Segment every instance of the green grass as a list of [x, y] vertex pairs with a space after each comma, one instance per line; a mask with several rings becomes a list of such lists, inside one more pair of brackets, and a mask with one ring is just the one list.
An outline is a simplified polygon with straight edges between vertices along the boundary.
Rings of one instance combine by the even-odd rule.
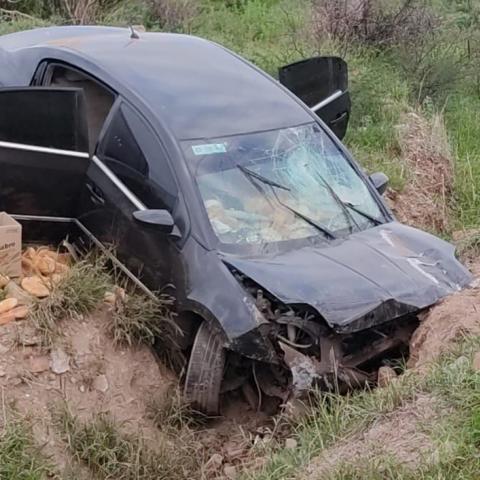
[[176, 328], [173, 318], [172, 308], [174, 299], [171, 296], [158, 294], [155, 298], [148, 296], [144, 293], [137, 290], [129, 289], [123, 300], [119, 299], [113, 307], [109, 319], [108, 329], [116, 345], [124, 345], [131, 346], [141, 344], [147, 344], [152, 345], [156, 339], [162, 339], [165, 346], [172, 343]]
[[42, 453], [39, 447], [34, 443], [31, 427], [26, 420], [22, 420], [13, 417], [8, 419], [6, 424], [0, 430], [0, 479], [5, 480], [45, 480], [48, 478], [58, 478], [56, 475], [49, 462]]
[[399, 382], [371, 392], [361, 392], [349, 396], [323, 395], [313, 409], [311, 415], [295, 429], [299, 445], [296, 450], [274, 452], [271, 462], [262, 471], [246, 474], [246, 478], [258, 480], [278, 480], [291, 477], [320, 453], [337, 442], [365, 429], [374, 422], [382, 419], [384, 415], [411, 401], [421, 394], [431, 395], [442, 407], [441, 414], [436, 421], [423, 427], [441, 454], [437, 463], [431, 464], [427, 462], [412, 470], [398, 463], [395, 458], [376, 456], [371, 462], [359, 459], [339, 465], [328, 480], [352, 479], [385, 480], [403, 479], [407, 480], [422, 479], [454, 479], [477, 480], [480, 469], [479, 441], [480, 413], [480, 373], [472, 369], [472, 355], [480, 349], [480, 336], [463, 342], [456, 347], [455, 351], [442, 357], [424, 378], [410, 372]]
[[472, 94], [464, 95], [457, 94], [451, 98], [447, 105], [446, 114], [447, 125], [453, 147], [455, 151], [455, 191], [458, 202], [457, 220], [459, 227], [470, 228], [478, 226], [480, 222], [480, 144], [480, 97]]
[[61, 281], [55, 287], [46, 299], [37, 301], [34, 305], [31, 315], [32, 322], [42, 335], [45, 344], [51, 345], [60, 332], [59, 327], [61, 321], [67, 318], [89, 314], [103, 301], [106, 290], [114, 284], [106, 265], [106, 257], [88, 258], [75, 263]]
[[87, 467], [95, 478], [101, 479], [132, 480], [184, 480], [198, 478], [199, 467], [196, 453], [186, 441], [166, 439], [145, 439], [141, 431], [128, 434], [123, 431], [121, 426], [110, 415], [102, 414], [94, 416], [90, 421], [81, 421], [76, 417], [65, 407], [57, 413], [55, 423], [65, 442], [72, 457]]

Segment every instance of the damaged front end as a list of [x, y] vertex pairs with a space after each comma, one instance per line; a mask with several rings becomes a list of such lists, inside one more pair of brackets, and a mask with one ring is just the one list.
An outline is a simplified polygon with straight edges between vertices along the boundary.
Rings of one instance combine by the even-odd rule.
[[[414, 330], [419, 325], [416, 314], [408, 314], [394, 322], [388, 322], [353, 333], [339, 333], [330, 327], [316, 310], [307, 305], [286, 305], [261, 288], [249, 278], [234, 269], [233, 274], [255, 300], [257, 309], [268, 322], [249, 334], [236, 339], [229, 348], [249, 357], [249, 361], [243, 363], [237, 358], [225, 379], [224, 392], [243, 386], [247, 398], [254, 406], [262, 396], [275, 397], [284, 402], [292, 396], [299, 396], [312, 390], [335, 391], [343, 392], [348, 389], [361, 387], [376, 382], [376, 373], [385, 358], [400, 358], [407, 354], [409, 340]], [[269, 360], [265, 354], [268, 350]]]
[[[224, 260], [231, 272], [255, 303], [257, 310], [266, 321], [255, 333], [269, 349], [271, 360], [265, 361], [265, 355], [254, 366], [253, 384], [261, 395], [277, 397], [284, 401], [291, 395], [299, 395], [312, 389], [342, 391], [375, 383], [379, 367], [396, 359], [400, 360], [407, 357], [410, 337], [418, 325], [421, 314], [444, 297], [467, 286], [472, 278], [468, 271], [455, 259], [453, 246], [424, 232], [393, 222], [388, 225], [360, 232], [325, 248], [307, 247], [293, 251], [280, 252], [268, 257], [230, 257]], [[242, 354], [246, 338], [238, 337], [232, 348]]]

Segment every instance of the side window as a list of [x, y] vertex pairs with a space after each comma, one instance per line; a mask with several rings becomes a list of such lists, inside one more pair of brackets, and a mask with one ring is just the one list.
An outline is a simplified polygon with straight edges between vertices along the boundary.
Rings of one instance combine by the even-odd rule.
[[167, 209], [172, 211], [177, 197], [177, 187], [162, 147], [156, 135], [148, 124], [128, 105], [122, 103], [115, 113], [106, 133], [101, 142], [97, 151], [97, 155], [148, 208]]
[[89, 135], [90, 151], [94, 151], [101, 130], [107, 116], [114, 102], [115, 98], [113, 93], [105, 87], [90, 77], [76, 70], [66, 67], [52, 65], [47, 72], [47, 84], [51, 86], [78, 88], [83, 89], [85, 95], [86, 101]]

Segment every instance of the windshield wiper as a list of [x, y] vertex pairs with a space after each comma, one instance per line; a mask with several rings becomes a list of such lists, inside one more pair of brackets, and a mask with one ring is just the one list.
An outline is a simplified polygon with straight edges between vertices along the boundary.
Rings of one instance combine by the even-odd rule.
[[365, 218], [369, 220], [375, 225], [379, 225], [383, 224], [382, 220], [371, 215], [355, 206], [355, 205], [349, 202], [341, 201], [344, 205]]
[[302, 219], [309, 224], [327, 236], [332, 239], [336, 239], [337, 237], [331, 230], [313, 220], [309, 217], [294, 209], [288, 205], [284, 203], [275, 195], [277, 197], [277, 201], [285, 208], [287, 209], [295, 215]]
[[237, 168], [241, 170], [244, 174], [248, 175], [260, 181], [265, 184], [279, 188], [287, 191], [291, 191], [291, 189], [290, 188], [276, 182], [253, 171], [248, 168], [241, 165], [237, 164]]
[[356, 226], [359, 231], [360, 228], [354, 217], [351, 215], [347, 205], [338, 195], [328, 182], [317, 172], [318, 176], [326, 188], [342, 210], [349, 224], [350, 228], [350, 232], [353, 232], [352, 223]]
[[[330, 230], [326, 227], [318, 223], [307, 216], [296, 210], [291, 207], [280, 200], [275, 191], [272, 189], [273, 195], [274, 193], [276, 199], [283, 207], [287, 209], [296, 216], [302, 219], [307, 223], [315, 228], [331, 239], [337, 239], [336, 235]], [[245, 167], [237, 164], [236, 166], [246, 175], [253, 178], [258, 180], [263, 183], [272, 187], [276, 187], [288, 191], [292, 190], [288, 187], [287, 187], [257, 173], [252, 171]]]

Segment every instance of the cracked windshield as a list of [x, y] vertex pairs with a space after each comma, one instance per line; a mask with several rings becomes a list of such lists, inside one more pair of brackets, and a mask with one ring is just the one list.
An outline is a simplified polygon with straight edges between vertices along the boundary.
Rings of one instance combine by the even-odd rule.
[[258, 244], [305, 238], [320, 235], [331, 239], [346, 233], [365, 229], [383, 222], [381, 211], [364, 182], [329, 138], [315, 123], [281, 130], [234, 136], [204, 143], [188, 141], [185, 149], [205, 205], [212, 227], [222, 243], [235, 243]]

